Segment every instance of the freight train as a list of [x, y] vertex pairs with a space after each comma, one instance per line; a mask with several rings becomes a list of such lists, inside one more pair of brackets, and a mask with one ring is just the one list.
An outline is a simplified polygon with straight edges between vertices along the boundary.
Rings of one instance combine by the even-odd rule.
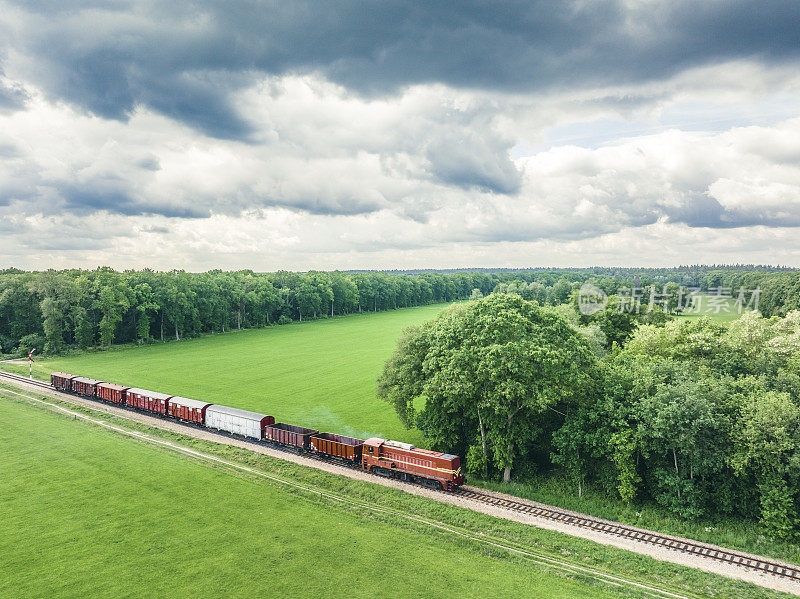
[[124, 386], [84, 377], [58, 372], [51, 374], [51, 386], [58, 390], [198, 426], [291, 449], [299, 453], [313, 454], [352, 465], [377, 475], [420, 484], [452, 492], [464, 483], [459, 456], [418, 448], [413, 445], [375, 437], [364, 440], [284, 423], [276, 423], [272, 416], [142, 389]]

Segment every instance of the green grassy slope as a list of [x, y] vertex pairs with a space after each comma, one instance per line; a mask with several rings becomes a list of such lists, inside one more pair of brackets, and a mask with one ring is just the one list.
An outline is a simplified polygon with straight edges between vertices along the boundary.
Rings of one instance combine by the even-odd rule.
[[177, 597], [256, 596], [289, 597], [462, 597], [494, 596], [601, 597], [618, 594], [613, 587], [560, 576], [517, 559], [493, 557], [455, 544], [451, 538], [378, 521], [357, 512], [350, 512], [296, 496], [263, 482], [236, 475], [131, 440], [15, 402], [0, 399], [0, 446], [3, 452], [0, 503], [0, 596], [9, 597]]
[[205, 337], [186, 341], [140, 347], [124, 347], [117, 350], [42, 361], [39, 368], [64, 371], [274, 415], [277, 420], [363, 438], [375, 435], [422, 445], [422, 438], [418, 431], [408, 431], [400, 423], [392, 407], [375, 397], [376, 378], [404, 328], [433, 318], [444, 306], [437, 305], [379, 313], [358, 315]]

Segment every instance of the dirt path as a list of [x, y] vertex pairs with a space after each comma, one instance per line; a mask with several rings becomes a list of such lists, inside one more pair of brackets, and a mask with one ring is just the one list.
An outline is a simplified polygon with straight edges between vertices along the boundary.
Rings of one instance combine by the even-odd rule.
[[490, 515], [591, 540], [599, 543], [632, 551], [658, 559], [753, 583], [763, 587], [800, 595], [800, 584], [769, 575], [728, 564], [622, 538], [540, 518], [531, 515], [482, 504], [448, 494], [406, 484], [395, 480], [380, 478], [365, 472], [289, 453], [255, 443], [229, 437], [209, 431], [146, 415], [41, 388], [36, 386], [14, 381], [14, 385], [29, 392], [110, 414], [160, 429], [219, 443], [245, 448], [262, 454], [359, 480], [399, 489], [403, 491]]

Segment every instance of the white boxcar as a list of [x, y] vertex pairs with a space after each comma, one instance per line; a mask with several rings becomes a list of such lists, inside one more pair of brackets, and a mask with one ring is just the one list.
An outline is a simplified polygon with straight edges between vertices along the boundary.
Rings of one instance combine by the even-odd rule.
[[205, 411], [205, 423], [206, 427], [220, 430], [256, 439], [262, 439], [264, 428], [269, 425], [274, 424], [274, 417], [239, 409], [218, 405], [210, 405]]

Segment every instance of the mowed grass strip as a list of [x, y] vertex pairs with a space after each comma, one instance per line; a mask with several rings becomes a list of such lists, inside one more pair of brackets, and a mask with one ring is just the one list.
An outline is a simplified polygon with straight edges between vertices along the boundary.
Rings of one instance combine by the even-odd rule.
[[360, 438], [379, 436], [423, 445], [420, 431], [404, 429], [392, 407], [376, 398], [376, 380], [386, 359], [390, 356], [403, 329], [430, 319], [446, 306], [436, 305], [337, 318], [208, 336], [196, 339], [137, 347], [128, 346], [113, 350], [47, 360], [36, 366], [52, 371], [63, 371], [273, 415], [276, 420]]
[[0, 596], [31, 597], [99, 596], [114, 597], [190, 596], [353, 597], [457, 597], [502, 596], [595, 597], [618, 596], [618, 590], [605, 584], [555, 575], [553, 571], [516, 559], [488, 555], [448, 536], [375, 520], [359, 513], [302, 498], [262, 482], [226, 471], [7, 399], [0, 399], [0, 443], [3, 453], [3, 472], [0, 483]]

